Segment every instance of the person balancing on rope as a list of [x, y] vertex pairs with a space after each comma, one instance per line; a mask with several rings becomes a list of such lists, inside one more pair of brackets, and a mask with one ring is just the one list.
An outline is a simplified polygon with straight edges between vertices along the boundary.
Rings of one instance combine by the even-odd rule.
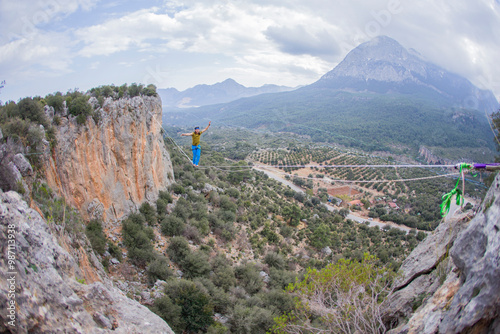
[[195, 127], [194, 132], [190, 133], [182, 133], [181, 136], [192, 136], [192, 144], [193, 158], [192, 162], [194, 166], [198, 166], [199, 163], [201, 150], [200, 149], [200, 135], [207, 131], [211, 124], [211, 120], [209, 123], [206, 128], [200, 131], [200, 127]]

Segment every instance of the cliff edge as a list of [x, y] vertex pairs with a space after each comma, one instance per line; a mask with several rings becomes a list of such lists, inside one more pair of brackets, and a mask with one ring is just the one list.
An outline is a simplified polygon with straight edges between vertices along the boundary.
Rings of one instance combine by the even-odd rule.
[[[159, 97], [142, 95], [131, 98], [121, 98], [117, 100], [108, 97], [100, 106], [95, 97], [89, 100], [95, 111], [97, 117], [88, 117], [84, 125], [78, 124], [76, 117], [67, 114], [67, 108], [63, 113], [57, 133], [57, 146], [51, 150], [47, 150], [44, 168], [48, 185], [60, 195], [72, 206], [78, 209], [85, 219], [100, 218], [107, 222], [119, 220], [136, 210], [144, 200], [155, 202], [159, 191], [167, 188], [174, 180], [172, 165], [161, 134], [161, 125], [162, 105]], [[50, 114], [54, 110], [45, 110]]]

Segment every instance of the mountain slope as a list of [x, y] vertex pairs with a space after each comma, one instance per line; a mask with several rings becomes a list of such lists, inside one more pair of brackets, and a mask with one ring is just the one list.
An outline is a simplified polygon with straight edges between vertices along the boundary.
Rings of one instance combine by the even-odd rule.
[[184, 108], [201, 106], [228, 102], [236, 100], [240, 98], [253, 96], [265, 93], [272, 93], [292, 90], [293, 88], [283, 86], [271, 85], [266, 85], [259, 87], [246, 87], [238, 83], [232, 79], [226, 79], [225, 81], [211, 85], [197, 85], [184, 91], [179, 91], [174, 88], [162, 89], [158, 89], [158, 93], [162, 100], [164, 110], [179, 108]]

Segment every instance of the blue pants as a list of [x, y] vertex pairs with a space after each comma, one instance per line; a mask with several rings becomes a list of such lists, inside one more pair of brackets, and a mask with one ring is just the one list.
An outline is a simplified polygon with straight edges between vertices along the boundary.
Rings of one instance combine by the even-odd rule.
[[193, 159], [193, 161], [192, 161], [194, 165], [198, 166], [200, 158], [201, 148], [200, 150], [200, 145], [194, 146], [196, 145], [192, 145]]

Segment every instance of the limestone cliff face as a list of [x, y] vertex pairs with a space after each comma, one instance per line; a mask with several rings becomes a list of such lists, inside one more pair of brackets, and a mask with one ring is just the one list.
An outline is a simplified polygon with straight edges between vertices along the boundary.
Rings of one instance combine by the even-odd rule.
[[396, 293], [388, 300], [387, 307], [389, 314], [386, 321], [397, 326], [391, 333], [500, 333], [500, 175], [497, 175], [481, 206], [480, 210], [473, 218], [465, 213], [441, 223], [437, 230], [416, 248], [405, 261], [401, 268], [401, 276], [395, 287]]
[[46, 179], [50, 187], [64, 197], [68, 203], [77, 208], [85, 218], [101, 217], [106, 221], [118, 220], [135, 210], [144, 200], [155, 201], [159, 191], [164, 189], [173, 182], [173, 171], [169, 155], [164, 146], [161, 130], [161, 117], [162, 109], [160, 97], [139, 96], [132, 98], [124, 98], [117, 100], [109, 98], [105, 101], [102, 108], [98, 108], [97, 100], [91, 98], [89, 102], [94, 105], [99, 119], [97, 123], [89, 116], [85, 125], [78, 125], [73, 116], [63, 117], [57, 133], [57, 147], [46, 155], [45, 164]]

